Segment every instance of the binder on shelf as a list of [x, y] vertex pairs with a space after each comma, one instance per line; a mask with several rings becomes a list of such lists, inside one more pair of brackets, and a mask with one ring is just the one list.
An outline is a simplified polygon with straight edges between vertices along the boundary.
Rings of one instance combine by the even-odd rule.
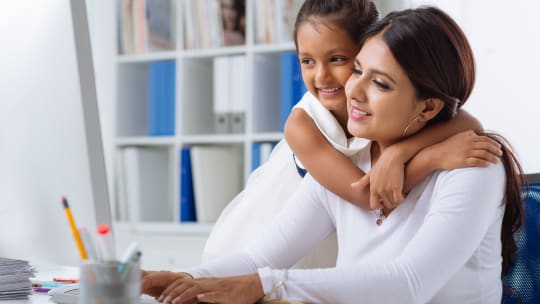
[[215, 119], [214, 120], [214, 129], [217, 134], [230, 133], [232, 129], [229, 102], [232, 89], [229, 82], [231, 69], [229, 57], [227, 56], [213, 57], [213, 106]]
[[182, 10], [183, 14], [182, 15], [184, 21], [183, 26], [184, 24], [184, 49], [194, 49], [198, 48], [198, 38], [197, 40], [198, 31], [194, 6], [195, 5], [194, 0], [186, 0], [181, 2], [183, 3]]
[[260, 154], [261, 144], [259, 143], [253, 143], [252, 146], [252, 153], [251, 170], [253, 171], [257, 169], [260, 165], [261, 164], [260, 159]]
[[265, 143], [261, 143], [260, 154], [259, 153], [260, 162], [261, 166], [263, 164], [269, 159], [272, 152], [277, 143], [273, 142], [267, 142]]
[[280, 76], [281, 84], [281, 129], [283, 130], [284, 125], [293, 107], [301, 98], [307, 90], [305, 86], [302, 78], [299, 60], [295, 52], [286, 52], [281, 54], [281, 78]]
[[245, 114], [248, 96], [246, 87], [247, 79], [247, 57], [244, 55], [236, 55], [234, 56], [220, 56], [213, 59], [214, 68], [213, 79], [213, 101], [215, 120], [215, 133], [243, 133], [245, 130]]
[[222, 45], [223, 29], [223, 24], [221, 18], [218, 17], [221, 16], [221, 0], [202, 0], [207, 1], [208, 15], [209, 19], [205, 20], [208, 24], [208, 28], [210, 40], [210, 45], [213, 47], [218, 47]]
[[135, 52], [141, 54], [146, 53], [147, 49], [148, 41], [148, 35], [147, 31], [148, 25], [146, 17], [146, 0], [134, 0], [133, 11], [133, 17], [135, 33], [134, 37], [135, 45]]
[[165, 51], [174, 49], [174, 35], [172, 18], [171, 14], [173, 8], [170, 0], [146, 0], [146, 12], [148, 28], [147, 41], [148, 39], [148, 45], [147, 49], [151, 52], [156, 51]]
[[116, 150], [115, 161], [115, 208], [113, 209], [115, 212], [115, 219], [119, 221], [127, 221], [129, 218], [129, 210], [127, 204], [126, 192], [126, 188], [125, 184], [126, 182], [126, 177], [124, 163], [124, 158], [122, 150]]
[[137, 148], [133, 147], [127, 147], [122, 150], [123, 158], [124, 177], [125, 183], [124, 182], [125, 190], [125, 204], [128, 211], [127, 216], [127, 220], [134, 221], [141, 221], [141, 213], [140, 208], [142, 199], [140, 192], [141, 187], [140, 174], [139, 158]]
[[119, 8], [120, 10], [120, 18], [118, 34], [119, 54], [125, 54], [144, 53], [158, 51], [170, 50], [174, 49], [174, 39], [173, 22], [171, 12], [174, 11], [173, 6], [170, 0], [120, 0]]
[[242, 174], [242, 163], [243, 155], [241, 146], [191, 146], [191, 152], [192, 170], [195, 199], [197, 221], [201, 223], [210, 223], [215, 222], [226, 204], [241, 190], [243, 181]]
[[175, 69], [175, 61], [162, 61], [149, 64], [149, 71], [148, 110], [148, 132], [150, 136], [166, 136], [175, 134], [175, 88], [176, 84]]
[[255, 12], [256, 16], [255, 27], [255, 38], [257, 43], [269, 44], [274, 43], [281, 43], [293, 41], [294, 21], [299, 10], [304, 1], [302, 0], [259, 0], [255, 2]]
[[230, 61], [229, 66], [231, 67], [232, 75], [231, 79], [232, 83], [230, 84], [231, 88], [231, 95], [230, 99], [231, 109], [231, 129], [232, 133], [245, 133], [245, 117], [246, 107], [248, 100], [247, 88], [246, 87], [248, 70], [247, 63], [247, 57], [244, 55], [236, 55], [229, 58]]
[[133, 17], [132, 13], [133, 9], [133, 0], [121, 0], [120, 5], [120, 18], [118, 35], [119, 39], [118, 43], [120, 48], [118, 50], [119, 54], [129, 54], [134, 53], [134, 40]]
[[269, 142], [263, 142], [259, 143], [254, 143], [252, 146], [252, 171], [256, 170], [259, 166], [265, 163], [269, 158], [274, 147], [275, 147], [275, 143]]
[[[197, 37], [199, 38], [199, 47], [205, 48], [209, 48], [212, 46], [211, 43], [210, 33], [209, 20], [211, 16], [209, 16], [208, 5], [208, 0], [193, 0], [195, 3], [196, 13], [196, 17], [198, 25], [198, 33]], [[216, 15], [211, 17], [216, 18]]]
[[179, 216], [181, 222], [193, 222], [197, 221], [196, 216], [195, 201], [192, 176], [192, 169], [190, 151], [190, 147], [185, 147], [181, 149], [181, 158], [180, 165], [181, 163], [180, 190], [180, 218]]
[[125, 186], [125, 193], [128, 210], [129, 220], [134, 222], [141, 221], [173, 221], [170, 193], [168, 153], [166, 149], [160, 148], [136, 147], [125, 147], [123, 151]]
[[245, 0], [232, 2], [219, 0], [185, 0], [183, 5], [184, 31], [184, 44], [186, 49], [211, 48], [216, 48], [224, 46], [241, 45], [245, 43]]

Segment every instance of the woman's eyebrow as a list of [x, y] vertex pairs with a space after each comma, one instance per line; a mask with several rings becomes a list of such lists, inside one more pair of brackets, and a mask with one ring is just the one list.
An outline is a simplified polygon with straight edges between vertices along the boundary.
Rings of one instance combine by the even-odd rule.
[[[390, 75], [383, 71], [376, 69], [370, 69], [369, 71], [373, 74], [380, 75], [384, 76], [389, 79], [392, 83], [397, 84], [396, 82]], [[358, 59], [355, 58], [354, 62], [355, 64], [356, 65], [361, 67], [361, 65]], [[365, 70], [364, 72], [366, 72]]]

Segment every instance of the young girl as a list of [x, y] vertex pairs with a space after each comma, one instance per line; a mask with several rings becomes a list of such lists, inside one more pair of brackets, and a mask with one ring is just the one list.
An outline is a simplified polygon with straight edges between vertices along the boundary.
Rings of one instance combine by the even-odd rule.
[[[302, 71], [302, 76], [308, 91], [292, 112], [285, 126], [285, 139], [279, 142], [268, 161], [251, 175], [245, 189], [227, 206], [218, 220], [207, 242], [203, 255], [203, 262], [238, 250], [257, 237], [272, 221], [301, 181], [304, 170], [302, 164], [318, 182], [347, 201], [365, 208], [379, 209], [383, 206], [393, 207], [403, 200], [402, 187], [406, 192], [434, 170], [470, 166], [485, 166], [490, 162], [497, 162], [498, 144], [486, 137], [476, 136], [473, 132], [461, 134], [430, 149], [432, 157], [412, 172], [404, 169], [406, 163], [420, 150], [462, 131], [482, 128], [476, 120], [463, 112], [450, 122], [430, 128], [388, 149], [367, 176], [348, 159], [365, 146], [367, 141], [353, 137], [346, 131], [347, 113], [344, 86], [354, 67], [354, 61], [364, 29], [377, 20], [378, 13], [373, 2], [365, 0], [346, 1], [342, 0], [307, 0], [300, 9], [295, 25], [295, 41]], [[326, 267], [335, 265], [337, 247], [334, 236], [330, 237], [296, 266], [303, 267]], [[363, 177], [364, 181], [351, 188], [351, 184]], [[413, 127], [416, 121], [412, 120], [409, 127]], [[409, 135], [405, 131], [403, 137]]]

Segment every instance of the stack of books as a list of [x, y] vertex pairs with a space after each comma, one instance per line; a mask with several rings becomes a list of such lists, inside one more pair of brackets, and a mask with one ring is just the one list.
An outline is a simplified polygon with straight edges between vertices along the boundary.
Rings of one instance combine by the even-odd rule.
[[28, 299], [28, 297], [32, 292], [32, 287], [30, 278], [34, 276], [34, 271], [31, 265], [27, 261], [5, 258], [0, 257], [0, 301]]

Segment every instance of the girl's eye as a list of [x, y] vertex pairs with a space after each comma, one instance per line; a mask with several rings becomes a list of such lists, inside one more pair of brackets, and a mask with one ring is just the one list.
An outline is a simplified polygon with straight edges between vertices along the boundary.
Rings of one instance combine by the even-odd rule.
[[342, 62], [348, 60], [344, 57], [340, 56], [335, 56], [337, 57], [332, 57], [331, 60], [331, 62]]
[[314, 62], [315, 61], [309, 58], [304, 58], [302, 59], [301, 60], [301, 64], [313, 64]]
[[390, 87], [385, 83], [384, 82], [377, 79], [374, 79], [373, 82], [379, 87], [385, 90], [388, 90]]

